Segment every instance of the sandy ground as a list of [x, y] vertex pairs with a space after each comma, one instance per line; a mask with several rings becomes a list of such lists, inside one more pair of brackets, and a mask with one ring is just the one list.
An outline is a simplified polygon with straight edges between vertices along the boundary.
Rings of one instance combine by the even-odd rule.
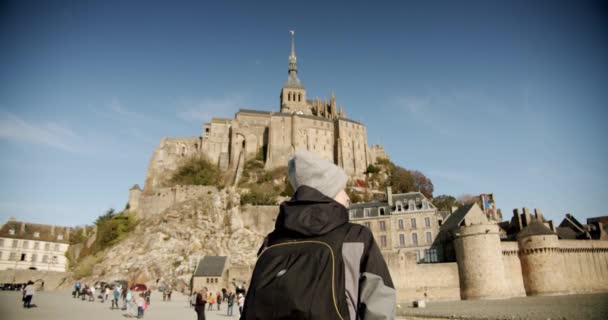
[[428, 302], [427, 308], [419, 309], [401, 304], [397, 314], [408, 319], [428, 317], [435, 318], [474, 319], [507, 319], [554, 320], [558, 319], [579, 320], [608, 320], [608, 293], [597, 293], [595, 294], [567, 295], [561, 296], [526, 297], [503, 300], [452, 301], [436, 302]]
[[[581, 320], [608, 319], [608, 293], [562, 296], [517, 298], [506, 300], [463, 301], [430, 302], [425, 309], [417, 309], [401, 304], [398, 313], [399, 319], [421, 320], [442, 319], [507, 319], [554, 320], [558, 319]], [[109, 301], [104, 303], [83, 301], [71, 298], [70, 291], [38, 292], [32, 301], [37, 307], [29, 309], [22, 309], [20, 293], [0, 291], [0, 319], [5, 320], [21, 319], [34, 320], [97, 320], [128, 319], [126, 312], [118, 310], [111, 310]], [[187, 297], [175, 293], [171, 302], [163, 301], [160, 293], [154, 292], [152, 298], [151, 304], [145, 315], [145, 319], [152, 320], [181, 319], [196, 319], [196, 314], [192, 308], [188, 306]], [[231, 317], [226, 316], [226, 305], [222, 303], [220, 312], [215, 310], [207, 312], [207, 320], [223, 320], [238, 319], [238, 311], [235, 306], [235, 315]]]
[[[0, 320], [96, 320], [129, 319], [125, 311], [110, 309], [110, 300], [104, 303], [83, 301], [72, 298], [69, 291], [37, 292], [33, 300], [36, 308], [24, 309], [21, 303], [21, 296], [19, 292], [12, 292], [0, 291]], [[178, 320], [197, 319], [193, 308], [189, 307], [186, 296], [174, 293], [172, 301], [162, 301], [161, 293], [155, 292], [152, 296], [150, 307], [146, 310], [144, 319], [151, 320]], [[235, 304], [234, 316], [230, 317], [226, 316], [226, 304], [221, 304], [221, 311], [207, 311], [207, 320], [221, 320], [238, 319], [238, 309]]]

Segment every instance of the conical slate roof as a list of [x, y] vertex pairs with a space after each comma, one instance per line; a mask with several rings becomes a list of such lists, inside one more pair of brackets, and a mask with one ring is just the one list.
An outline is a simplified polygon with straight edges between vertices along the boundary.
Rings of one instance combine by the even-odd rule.
[[518, 233], [517, 236], [518, 239], [531, 236], [544, 235], [555, 235], [555, 233], [541, 222], [537, 220], [533, 220], [532, 222]]

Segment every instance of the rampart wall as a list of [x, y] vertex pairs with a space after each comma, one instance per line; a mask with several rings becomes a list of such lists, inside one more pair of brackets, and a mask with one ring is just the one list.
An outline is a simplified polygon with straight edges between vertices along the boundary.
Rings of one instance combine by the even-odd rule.
[[410, 252], [408, 253], [400, 252], [398, 253], [390, 253], [384, 254], [386, 260], [397, 292], [397, 301], [410, 301], [422, 299], [437, 300], [456, 300], [460, 298], [460, 289], [459, 282], [458, 267], [456, 263], [416, 264], [416, 254]]
[[506, 289], [507, 290], [506, 295], [510, 297], [526, 296], [526, 292], [524, 286], [520, 259], [519, 258], [519, 247], [517, 242], [513, 241], [501, 242], [502, 260], [503, 265]]

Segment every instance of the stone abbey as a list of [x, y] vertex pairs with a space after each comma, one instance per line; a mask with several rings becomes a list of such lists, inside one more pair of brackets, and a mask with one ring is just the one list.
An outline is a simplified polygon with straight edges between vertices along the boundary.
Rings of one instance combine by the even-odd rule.
[[307, 99], [307, 92], [299, 78], [293, 32], [291, 32], [291, 52], [289, 57], [288, 78], [280, 92], [280, 108], [278, 112], [240, 109], [233, 119], [212, 118], [210, 122], [204, 124], [202, 136], [189, 138], [164, 138], [152, 157], [148, 171], [144, 191], [150, 191], [162, 186], [164, 173], [177, 169], [179, 159], [195, 155], [205, 155], [212, 163], [217, 164], [222, 171], [233, 171], [237, 181], [245, 161], [262, 153], [265, 163], [265, 168], [270, 169], [286, 165], [288, 158], [298, 149], [305, 149], [311, 151], [343, 168], [349, 175], [354, 176], [364, 173], [369, 164], [375, 163], [377, 157], [385, 155], [382, 146], [368, 146], [366, 125], [347, 118], [343, 107], [338, 107], [333, 91], [329, 100]]

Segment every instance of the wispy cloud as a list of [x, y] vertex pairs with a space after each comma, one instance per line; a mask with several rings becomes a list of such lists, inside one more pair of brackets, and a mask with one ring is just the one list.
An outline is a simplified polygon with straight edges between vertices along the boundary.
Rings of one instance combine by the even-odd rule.
[[70, 152], [78, 153], [83, 151], [83, 145], [81, 137], [71, 129], [53, 122], [41, 123], [35, 123], [21, 118], [21, 117], [8, 113], [2, 113], [0, 116], [0, 139], [43, 145], [57, 149]]
[[208, 98], [197, 101], [181, 101], [179, 104], [177, 115], [180, 119], [187, 121], [208, 121], [213, 117], [228, 117], [233, 115], [239, 109], [244, 107], [246, 101], [240, 96], [227, 96], [220, 98]]

